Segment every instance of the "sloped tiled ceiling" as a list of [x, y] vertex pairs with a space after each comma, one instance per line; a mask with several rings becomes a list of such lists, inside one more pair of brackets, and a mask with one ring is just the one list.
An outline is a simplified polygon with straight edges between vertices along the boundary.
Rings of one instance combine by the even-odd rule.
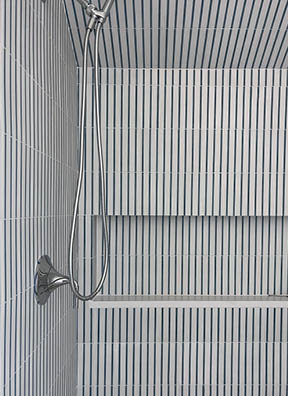
[[[170, 68], [288, 68], [288, 37], [287, 33], [288, 13], [288, 0], [115, 0], [110, 16], [104, 26], [101, 41], [100, 62], [102, 67], [148, 68], [153, 67]], [[85, 32], [86, 17], [77, 0], [64, 0], [67, 11], [68, 21], [70, 28], [78, 66], [82, 64], [82, 44]], [[90, 63], [92, 58], [92, 42], [90, 52]], [[97, 6], [101, 5], [99, 0], [94, 0]]]

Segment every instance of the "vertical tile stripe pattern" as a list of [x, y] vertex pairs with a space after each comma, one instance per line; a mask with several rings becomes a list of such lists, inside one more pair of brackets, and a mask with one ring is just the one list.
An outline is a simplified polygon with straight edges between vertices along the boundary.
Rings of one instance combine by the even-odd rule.
[[[109, 215], [170, 215], [237, 216], [285, 216], [288, 212], [287, 136], [288, 108], [287, 70], [238, 70], [130, 69], [101, 69], [101, 126], [107, 184], [107, 210]], [[93, 68], [90, 73], [88, 113], [86, 119], [86, 180], [82, 198], [85, 202], [85, 213], [98, 215], [100, 211], [99, 172], [95, 126]]]
[[140, 309], [124, 309], [92, 310], [91, 315], [91, 328], [79, 349], [79, 362], [85, 362], [79, 365], [79, 374], [83, 382], [79, 384], [78, 395], [100, 395], [104, 394], [123, 395], [214, 395], [273, 395], [283, 396], [287, 394], [287, 309], [259, 308], [206, 308], [191, 309], [187, 308], [155, 309], [138, 308]]
[[[107, 279], [102, 290], [102, 295], [253, 295], [284, 294], [288, 293], [287, 279], [288, 275], [288, 222], [287, 217], [181, 217], [169, 216], [165, 217], [131, 216], [127, 217], [111, 216], [109, 220], [110, 248], [110, 263]], [[79, 272], [81, 283], [88, 293], [102, 272], [103, 252], [102, 221], [100, 216], [80, 217], [80, 233], [85, 236], [85, 244], [81, 244], [79, 253], [83, 268]]]
[[0, 8], [0, 238], [0, 396], [56, 396], [75, 395], [77, 354], [76, 341], [76, 311], [72, 309], [71, 292], [65, 287], [53, 295], [47, 305], [43, 307], [37, 306], [33, 294], [33, 281], [35, 266], [40, 255], [49, 254], [58, 270], [66, 271], [68, 243], [74, 193], [77, 175], [77, 148], [78, 144], [77, 127], [77, 71], [63, 4], [57, 0], [50, 0], [45, 3], [34, 1], [1, 1]]
[[[116, 0], [103, 30], [100, 52], [101, 67], [124, 68], [227, 68], [288, 68], [287, 34], [288, 5], [286, 0], [263, 0], [256, 2], [252, 0], [239, 1], [234, 0]], [[81, 67], [83, 50], [83, 38], [88, 19], [76, 0], [63, 0], [66, 6], [77, 62]], [[100, 7], [105, 2], [98, 0], [94, 3]], [[90, 48], [90, 61], [93, 66], [93, 56]]]
[[[234, 69], [109, 69], [101, 68], [101, 128], [106, 168], [110, 242], [110, 266], [102, 295], [262, 295], [287, 293], [287, 176], [286, 167], [287, 145], [287, 70]], [[82, 306], [79, 312], [78, 339], [79, 343], [78, 396], [107, 394], [152, 395], [287, 395], [287, 309], [256, 308], [212, 309], [90, 309]], [[88, 112], [86, 118], [86, 171], [80, 211], [80, 285], [87, 294], [100, 278], [103, 260], [103, 243], [99, 199], [99, 175], [95, 128], [93, 70], [90, 68]]]
[[[102, 35], [100, 63], [102, 67], [113, 67], [101, 71], [101, 108], [107, 179], [111, 266], [103, 294], [259, 294], [287, 292], [287, 220], [287, 184], [286, 164], [287, 102], [287, 2], [283, 0], [261, 1], [259, 8], [251, 1], [224, 0], [214, 5], [202, 2], [118, 0]], [[73, 2], [50, 0], [44, 4], [34, 1], [0, 5], [0, 74], [1, 78], [0, 127], [0, 180], [3, 199], [0, 204], [0, 231], [1, 285], [0, 300], [1, 338], [0, 395], [75, 395], [77, 351], [75, 347], [76, 323], [69, 290], [63, 289], [51, 297], [50, 306], [36, 307], [33, 297], [34, 264], [40, 254], [48, 253], [61, 271], [65, 267], [77, 168], [77, 95], [75, 59], [80, 65], [85, 15]], [[78, 385], [79, 394], [158, 395], [174, 394], [287, 395], [287, 309], [193, 309], [144, 309], [80, 310]], [[79, 231], [85, 237], [80, 243], [80, 279], [85, 292], [90, 288], [101, 270], [102, 240], [99, 212], [99, 181], [94, 134], [87, 134], [86, 174]], [[95, 132], [91, 78], [89, 110], [86, 121], [87, 132]], [[66, 12], [71, 32], [71, 44], [66, 26]]]

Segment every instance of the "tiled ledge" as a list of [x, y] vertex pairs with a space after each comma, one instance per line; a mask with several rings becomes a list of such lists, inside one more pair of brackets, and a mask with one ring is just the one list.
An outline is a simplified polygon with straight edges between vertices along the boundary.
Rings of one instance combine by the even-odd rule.
[[170, 296], [157, 296], [153, 295], [147, 296], [117, 296], [100, 296], [89, 302], [87, 304], [91, 309], [106, 308], [226, 308], [288, 308], [288, 297], [268, 296]]

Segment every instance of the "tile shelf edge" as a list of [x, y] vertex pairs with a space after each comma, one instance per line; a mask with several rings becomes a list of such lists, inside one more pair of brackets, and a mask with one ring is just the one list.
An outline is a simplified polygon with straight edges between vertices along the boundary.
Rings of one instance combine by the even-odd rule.
[[157, 296], [153, 295], [147, 296], [114, 296], [100, 296], [91, 301], [87, 302], [88, 307], [92, 309], [107, 308], [288, 308], [288, 298], [284, 296], [250, 296], [182, 296], [176, 295], [170, 296]]

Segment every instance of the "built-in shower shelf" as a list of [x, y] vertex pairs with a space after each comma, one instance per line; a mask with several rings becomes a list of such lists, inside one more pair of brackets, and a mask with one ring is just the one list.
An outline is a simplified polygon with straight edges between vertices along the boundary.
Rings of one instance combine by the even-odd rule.
[[92, 301], [88, 302], [88, 306], [93, 309], [102, 308], [215, 308], [225, 307], [230, 308], [242, 308], [249, 307], [253, 308], [260, 307], [264, 308], [269, 307], [288, 308], [288, 297], [264, 296], [155, 296], [151, 296], [99, 296]]

